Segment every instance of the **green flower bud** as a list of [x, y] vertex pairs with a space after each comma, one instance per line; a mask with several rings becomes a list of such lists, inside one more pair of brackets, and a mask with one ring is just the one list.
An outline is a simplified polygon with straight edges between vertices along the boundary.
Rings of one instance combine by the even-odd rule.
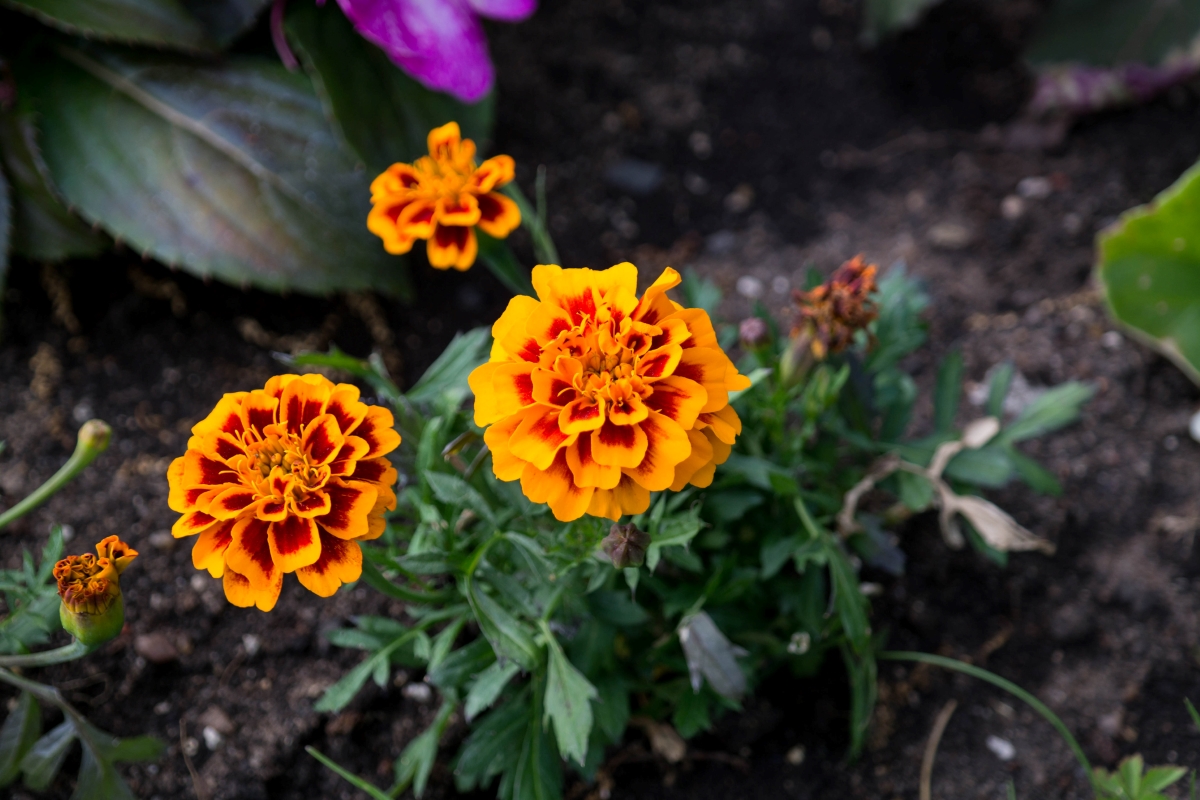
[[119, 583], [120, 574], [139, 554], [115, 536], [109, 536], [97, 545], [97, 555], [87, 554], [67, 557], [56, 564], [53, 572], [61, 599], [60, 619], [64, 628], [81, 643], [93, 648], [114, 638], [121, 632], [124, 624], [124, 604]]

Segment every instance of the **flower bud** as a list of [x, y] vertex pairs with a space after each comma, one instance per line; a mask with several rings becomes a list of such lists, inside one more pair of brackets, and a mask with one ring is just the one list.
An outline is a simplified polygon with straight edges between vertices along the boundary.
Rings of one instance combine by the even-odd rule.
[[107, 448], [111, 438], [112, 428], [105, 422], [98, 419], [92, 419], [85, 423], [80, 429], [77, 436], [78, 443], [98, 453], [103, 451]]
[[650, 543], [649, 536], [630, 523], [623, 525], [614, 524], [611, 528], [610, 532], [601, 542], [602, 548], [611, 560], [614, 567], [620, 569], [639, 566], [644, 563], [646, 551]]
[[70, 556], [56, 563], [53, 572], [61, 599], [60, 616], [63, 627], [81, 643], [89, 647], [95, 647], [116, 637], [124, 625], [124, 605], [119, 582], [120, 574], [139, 554], [116, 536], [109, 536], [97, 544], [97, 555], [87, 554]]

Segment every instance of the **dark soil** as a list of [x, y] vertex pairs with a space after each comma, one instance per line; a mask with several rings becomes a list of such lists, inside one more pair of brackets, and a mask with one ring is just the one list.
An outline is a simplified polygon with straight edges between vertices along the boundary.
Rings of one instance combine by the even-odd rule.
[[[990, 495], [1031, 530], [1058, 543], [1056, 556], [1015, 555], [1006, 569], [943, 544], [934, 519], [919, 517], [902, 531], [909, 568], [901, 580], [868, 574], [883, 585], [873, 620], [895, 647], [971, 658], [1036, 693], [1063, 716], [1098, 765], [1141, 751], [1149, 762], [1200, 766], [1200, 735], [1189, 724], [1182, 698], [1200, 699], [1200, 556], [1192, 545], [1200, 520], [1195, 464], [1200, 448], [1186, 433], [1199, 393], [1173, 366], [1114, 332], [1090, 286], [1093, 236], [1120, 212], [1165, 188], [1200, 155], [1200, 86], [1181, 88], [1148, 106], [1087, 120], [1052, 150], [1014, 151], [1000, 145], [1030, 86], [1018, 54], [1044, 3], [948, 0], [920, 27], [871, 52], [858, 47], [859, 4], [850, 0], [695, 0], [646, 4], [611, 0], [546, 1], [531, 22], [492, 31], [502, 99], [494, 150], [513, 154], [527, 192], [537, 164], [547, 165], [552, 228], [566, 265], [605, 266], [628, 257], [644, 269], [690, 266], [726, 289], [725, 316], [734, 321], [759, 300], [780, 315], [807, 264], [826, 270], [859, 251], [883, 265], [902, 260], [929, 285], [931, 345], [912, 364], [926, 385], [941, 354], [959, 346], [974, 383], [995, 363], [1011, 359], [1033, 389], [1072, 379], [1092, 381], [1098, 392], [1077, 426], [1026, 447], [1065, 484], [1059, 499], [1013, 488]], [[52, 522], [71, 526], [70, 552], [83, 552], [102, 536], [118, 532], [143, 553], [125, 578], [129, 632], [87, 661], [42, 671], [102, 727], [122, 735], [155, 733], [171, 745], [161, 763], [125, 770], [140, 797], [333, 798], [356, 794], [303, 752], [311, 744], [381, 785], [391, 781], [391, 761], [431, 718], [436, 704], [397, 678], [386, 691], [370, 688], [339, 716], [315, 714], [311, 702], [360, 657], [328, 646], [322, 634], [353, 614], [401, 612], [364, 588], [322, 601], [289, 582], [272, 614], [236, 609], [170, 538], [165, 468], [221, 393], [259, 385], [280, 368], [270, 353], [336, 345], [361, 356], [378, 347], [395, 373], [413, 381], [456, 331], [493, 321], [506, 295], [483, 269], [447, 276], [414, 264], [419, 300], [412, 308], [369, 298], [282, 298], [206, 285], [120, 252], [103, 263], [69, 264], [51, 275], [28, 263], [14, 266], [0, 357], [0, 488], [9, 504], [48, 477], [69, 454], [78, 422], [98, 415], [117, 429], [112, 450], [49, 504], [10, 529], [4, 564], [16, 565], [22, 546], [37, 550]], [[916, 798], [921, 757], [934, 717], [952, 699], [959, 703], [939, 748], [934, 797], [1003, 798], [1010, 779], [1021, 798], [1089, 797], [1071, 754], [1048, 726], [1015, 700], [981, 683], [909, 665], [881, 664], [881, 702], [871, 746], [858, 764], [844, 763], [846, 702], [839, 664], [816, 679], [771, 678], [743, 714], [726, 716], [676, 767], [655, 762], [637, 731], [605, 768], [607, 796], [618, 798]], [[1026, 177], [1048, 177], [1050, 195], [1011, 200]], [[453, 794], [445, 763], [436, 769], [428, 797]], [[66, 282], [76, 322], [50, 302]], [[1010, 742], [1015, 756], [1003, 762], [987, 744], [990, 736]], [[225, 732], [214, 750], [202, 741], [205, 725]], [[599, 788], [576, 785], [570, 797], [600, 796]], [[983, 412], [965, 401], [963, 422]]]

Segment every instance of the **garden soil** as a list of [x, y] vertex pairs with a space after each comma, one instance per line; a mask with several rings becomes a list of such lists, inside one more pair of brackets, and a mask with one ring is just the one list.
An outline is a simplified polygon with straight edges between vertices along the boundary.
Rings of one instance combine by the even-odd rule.
[[[1187, 434], [1200, 394], [1171, 364], [1123, 336], [1107, 319], [1091, 282], [1094, 236], [1125, 210], [1167, 187], [1200, 153], [1200, 86], [1180, 87], [1148, 105], [1079, 121], [1066, 133], [1019, 122], [1031, 81], [1018, 56], [1045, 3], [946, 0], [922, 26], [870, 51], [859, 46], [860, 4], [849, 0], [694, 0], [648, 3], [613, 0], [545, 1], [530, 23], [491, 30], [501, 98], [493, 151], [511, 153], [527, 193], [539, 164], [546, 165], [551, 227], [566, 265], [602, 267], [626, 258], [651, 271], [667, 264], [694, 269], [726, 290], [723, 317], [734, 322], [760, 302], [786, 325], [790, 293], [810, 265], [826, 272], [859, 251], [885, 267], [901, 261], [928, 285], [930, 343], [909, 365], [927, 390], [941, 355], [960, 348], [971, 389], [999, 362], [1012, 360], [1021, 377], [1014, 408], [1043, 388], [1074, 378], [1097, 388], [1078, 425], [1024, 447], [1062, 479], [1061, 498], [1012, 487], [989, 495], [1058, 552], [1014, 555], [1006, 567], [945, 545], [930, 514], [914, 518], [899, 531], [908, 566], [904, 577], [866, 574], [878, 587], [872, 621], [894, 647], [968, 658], [1028, 688], [1061, 714], [1096, 763], [1108, 766], [1137, 751], [1153, 762], [1200, 767], [1200, 735], [1188, 721], [1182, 698], [1200, 699], [1199, 445]], [[305, 754], [311, 744], [381, 786], [391, 783], [393, 758], [432, 718], [437, 701], [417, 673], [398, 673], [384, 690], [371, 685], [341, 714], [313, 713], [313, 700], [362, 656], [330, 647], [323, 635], [356, 614], [404, 611], [361, 587], [322, 601], [289, 581], [270, 615], [229, 606], [218, 582], [192, 569], [188, 545], [171, 539], [165, 470], [221, 393], [258, 386], [281, 367], [272, 354], [336, 345], [361, 356], [377, 348], [395, 373], [411, 383], [456, 331], [491, 322], [506, 302], [502, 289], [480, 266], [465, 275], [438, 274], [412, 259], [419, 302], [409, 307], [362, 294], [329, 299], [271, 296], [202, 283], [123, 251], [102, 262], [12, 268], [0, 362], [0, 489], [6, 506], [33, 489], [66, 460], [79, 422], [100, 416], [116, 428], [112, 448], [64, 492], [4, 533], [3, 564], [16, 566], [23, 548], [39, 549], [53, 523], [68, 526], [68, 552], [83, 552], [102, 536], [119, 533], [142, 553], [124, 578], [129, 629], [94, 657], [40, 672], [102, 727], [123, 736], [151, 732], [169, 745], [160, 763], [125, 768], [138, 797], [225, 800], [352, 798], [357, 793]], [[838, 663], [815, 679], [770, 676], [742, 713], [726, 715], [674, 765], [659, 759], [637, 729], [610, 756], [596, 785], [568, 780], [569, 798], [823, 798], [916, 799], [925, 744], [938, 713], [955, 701], [933, 772], [933, 798], [1004, 798], [1010, 780], [1020, 798], [1085, 798], [1087, 781], [1048, 724], [1011, 697], [972, 679], [891, 662], [880, 666], [880, 703], [867, 751], [857, 763], [845, 762], [848, 697]], [[456, 720], [432, 776], [428, 797], [453, 796], [449, 759], [466, 728]], [[978, 389], [964, 397], [960, 423], [982, 414]], [[68, 797], [76, 755], [49, 796]]]

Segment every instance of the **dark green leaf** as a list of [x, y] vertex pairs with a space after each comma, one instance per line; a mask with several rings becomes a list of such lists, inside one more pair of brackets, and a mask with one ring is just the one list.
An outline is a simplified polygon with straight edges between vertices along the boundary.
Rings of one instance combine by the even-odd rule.
[[67, 258], [93, 256], [102, 252], [109, 246], [105, 237], [93, 231], [65, 207], [49, 184], [49, 174], [37, 146], [37, 132], [30, 113], [18, 111], [0, 113], [0, 161], [11, 185], [12, 197], [12, 251], [35, 261], [59, 261]]
[[692, 269], [686, 269], [683, 273], [680, 289], [684, 297], [686, 307], [693, 308], [699, 308], [711, 315], [715, 314], [722, 297], [722, 293], [719, 287], [712, 281], [701, 276]]
[[895, 478], [899, 487], [899, 498], [902, 503], [913, 512], [920, 512], [929, 507], [933, 500], [935, 490], [929, 480], [922, 476], [904, 471], [895, 472]]
[[596, 729], [604, 734], [610, 743], [617, 743], [621, 741], [630, 716], [629, 690], [623, 681], [617, 676], [609, 675], [597, 681], [598, 696], [595, 708], [595, 721]]
[[313, 707], [317, 712], [339, 711], [349, 703], [370, 677], [377, 674], [380, 669], [386, 670], [390, 669], [390, 657], [392, 653], [416, 637], [420, 630], [410, 630], [395, 639], [385, 647], [377, 651], [367, 658], [325, 691]]
[[938, 433], [946, 433], [953, 429], [962, 390], [963, 360], [961, 352], [955, 349], [945, 357], [938, 371], [934, 399], [934, 430]]
[[91, 38], [172, 47], [188, 50], [209, 50], [214, 46], [200, 24], [189, 14], [178, 0], [45, 0], [3, 0], [6, 5], [32, 15], [46, 23], [65, 31]]
[[490, 328], [478, 328], [456, 335], [441, 354], [406, 394], [412, 403], [429, 403], [445, 396], [451, 397], [455, 406], [470, 393], [466, 378], [475, 368], [487, 360], [492, 339]]
[[725, 523], [735, 521], [745, 515], [747, 511], [758, 506], [763, 503], [763, 495], [759, 492], [744, 489], [717, 492], [709, 495], [706, 499], [706, 510], [709, 518], [717, 522]]
[[1014, 365], [1010, 362], [1005, 362], [994, 369], [989, 387], [989, 394], [986, 406], [986, 415], [1001, 418], [1003, 414], [1005, 400], [1009, 391], [1015, 371]]
[[587, 753], [587, 745], [593, 722], [591, 703], [598, 696], [595, 687], [569, 661], [556, 640], [547, 628], [549, 658], [544, 705], [544, 721], [553, 723], [558, 748], [564, 757], [583, 764]]
[[90, 747], [85, 738], [80, 769], [78, 775], [75, 792], [71, 795], [71, 800], [137, 800], [133, 794], [110, 761], [103, 758]]
[[369, 204], [368, 177], [357, 170], [334, 136], [307, 81], [268, 59], [231, 57], [218, 64], [203, 65], [162, 56], [61, 48], [63, 57], [39, 63], [17, 75], [45, 120], [44, 157], [57, 186], [77, 210], [141, 252], [203, 276], [213, 276], [235, 284], [314, 292], [364, 288], [405, 289], [403, 262], [387, 254], [364, 230]]
[[891, 34], [915, 25], [925, 11], [942, 0], [865, 0], [863, 39], [868, 44], [874, 44]]
[[252, 26], [260, 13], [270, 4], [272, 0], [181, 0], [189, 11], [203, 26], [209, 37], [221, 47], [226, 47]]
[[15, 709], [9, 714], [0, 730], [0, 788], [9, 785], [19, 774], [22, 758], [39, 737], [41, 732], [41, 711], [37, 700], [27, 692], [22, 692], [19, 698]]
[[976, 485], [997, 488], [1003, 487], [1011, 480], [1014, 470], [1014, 466], [1005, 448], [999, 447], [986, 447], [977, 449], [969, 449], [961, 451], [952, 458], [945, 470], [946, 477]]
[[52, 783], [77, 736], [74, 724], [68, 718], [36, 741], [21, 759], [21, 770], [24, 774], [24, 782], [27, 787], [36, 791], [43, 791]]
[[455, 705], [447, 700], [442, 706], [433, 724], [409, 743], [395, 763], [396, 783], [391, 793], [394, 796], [411, 784], [416, 797], [420, 798], [423, 794], [437, 755], [438, 745]]
[[1094, 390], [1092, 386], [1078, 382], [1068, 382], [1055, 387], [1045, 392], [1027, 406], [1013, 423], [1002, 430], [994, 441], [998, 444], [1010, 444], [1040, 436], [1066, 426], [1077, 419], [1082, 405], [1092, 397]]
[[111, 747], [105, 750], [104, 755], [108, 760], [115, 762], [130, 762], [153, 761], [161, 757], [165, 749], [164, 743], [156, 737], [150, 736], [139, 736], [120, 739]]
[[834, 603], [848, 639], [856, 652], [862, 654], [869, 646], [870, 631], [866, 613], [866, 602], [860, 590], [856, 573], [843, 552], [835, 543], [830, 542], [827, 547], [830, 571], [835, 594]]
[[515, 662], [495, 662], [478, 676], [472, 685], [465, 699], [464, 714], [469, 723], [481, 712], [491, 707], [511, 680], [521, 671]]
[[287, 31], [339, 131], [374, 176], [396, 162], [410, 162], [427, 153], [427, 136], [431, 129], [451, 121], [458, 121], [464, 136], [475, 139], [481, 146], [491, 133], [494, 99], [490, 95], [475, 105], [466, 105], [447, 95], [431, 91], [403, 72], [378, 48], [359, 35], [334, 2], [319, 8], [309, 2], [293, 3], [287, 15]]
[[850, 752], [852, 759], [860, 753], [864, 743], [877, 698], [877, 665], [874, 652], [869, 645], [861, 649], [843, 646], [842, 651], [844, 662], [849, 673], [851, 693], [851, 722], [850, 726], [851, 740]]
[[1062, 495], [1062, 486], [1055, 475], [1032, 459], [1013, 448], [1008, 448], [1007, 455], [1017, 473], [1031, 488], [1040, 493], [1055, 496]]
[[705, 691], [695, 692], [689, 685], [683, 692], [675, 706], [671, 721], [677, 731], [684, 739], [688, 739], [709, 728], [711, 724], [709, 713], [709, 697]]
[[[455, 783], [460, 792], [470, 791], [483, 785], [502, 772], [508, 772], [514, 769], [520, 752], [515, 745], [527, 731], [531, 721], [530, 695], [527, 688], [508, 701], [482, 718], [476, 725], [464, 743], [455, 767]], [[533, 719], [534, 724], [540, 724], [540, 720]]]
[[481, 231], [477, 231], [479, 258], [506, 288], [515, 294], [533, 295], [530, 270], [521, 264], [516, 258], [507, 244]]
[[311, 756], [359, 790], [366, 793], [375, 800], [391, 800], [390, 796], [373, 785], [345, 769], [313, 747], [308, 745], [305, 750]]
[[767, 538], [762, 544], [760, 553], [761, 571], [762, 580], [767, 580], [775, 576], [792, 556], [795, 551], [803, 542], [803, 537], [796, 535], [791, 536]]
[[536, 666], [538, 649], [528, 631], [512, 614], [479, 588], [475, 581], [467, 581], [467, 596], [483, 634], [491, 644], [497, 658], [511, 658], [524, 669], [531, 670]]
[[428, 681], [442, 690], [460, 689], [497, 661], [492, 647], [486, 639], [479, 638], [451, 653], [434, 669], [429, 672]]
[[588, 610], [598, 619], [616, 627], [632, 627], [644, 624], [650, 619], [648, 613], [632, 599], [629, 593], [615, 590], [598, 590], [587, 596]]
[[1132, 63], [1157, 65], [1173, 50], [1186, 49], [1200, 31], [1200, 2], [1193, 0], [1158, 2], [1139, 0], [1058, 0], [1050, 5], [1027, 52], [1027, 57], [1036, 64], [1082, 63], [1097, 66], [1113, 66]]
[[493, 511], [482, 495], [463, 479], [455, 475], [436, 472], [429, 472], [423, 476], [433, 491], [434, 496], [440, 501], [458, 508], [468, 508], [484, 519], [494, 522], [495, 516]]

